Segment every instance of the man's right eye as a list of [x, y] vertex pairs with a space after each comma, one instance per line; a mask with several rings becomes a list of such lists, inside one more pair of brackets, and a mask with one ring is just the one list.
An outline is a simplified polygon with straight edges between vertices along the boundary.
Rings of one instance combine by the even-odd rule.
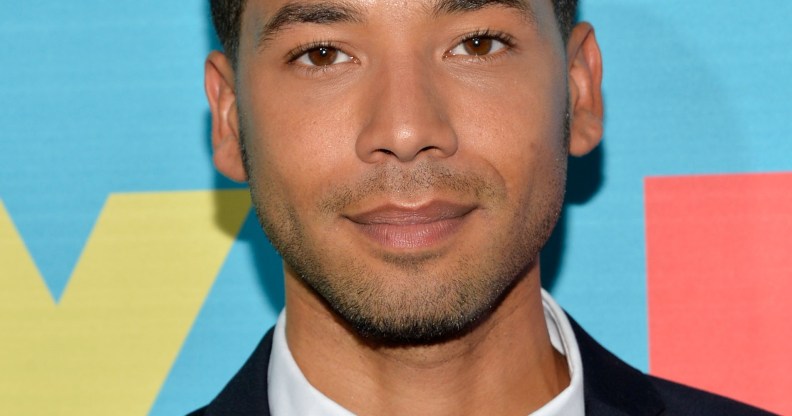
[[309, 67], [324, 67], [336, 64], [353, 61], [353, 57], [332, 46], [316, 46], [294, 54], [297, 56], [291, 61]]

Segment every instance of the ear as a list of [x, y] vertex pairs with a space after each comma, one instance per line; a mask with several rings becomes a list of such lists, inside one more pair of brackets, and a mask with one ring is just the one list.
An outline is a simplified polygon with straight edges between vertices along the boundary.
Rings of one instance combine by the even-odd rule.
[[601, 140], [603, 133], [603, 101], [601, 88], [602, 76], [602, 62], [601, 53], [595, 37], [593, 27], [587, 23], [580, 23], [572, 30], [567, 43], [567, 56], [569, 80], [570, 108], [570, 154], [574, 156], [583, 156], [596, 147]]
[[247, 178], [242, 158], [237, 103], [234, 84], [235, 80], [234, 71], [227, 57], [219, 51], [212, 51], [205, 61], [205, 90], [209, 103], [212, 119], [211, 137], [213, 152], [213, 160], [217, 170], [230, 179], [239, 182], [245, 182]]

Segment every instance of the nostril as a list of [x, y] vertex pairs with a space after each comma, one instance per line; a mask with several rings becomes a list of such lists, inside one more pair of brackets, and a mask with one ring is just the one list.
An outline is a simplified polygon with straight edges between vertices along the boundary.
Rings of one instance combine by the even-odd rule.
[[428, 151], [434, 149], [440, 149], [436, 146], [425, 146], [427, 147], [423, 147], [418, 153]]
[[408, 151], [404, 151], [400, 152], [396, 149], [382, 148], [377, 149], [376, 152], [386, 156], [392, 156], [404, 161], [408, 161], [412, 160], [420, 155], [424, 153], [430, 154], [434, 151], [443, 151], [440, 147], [432, 145], [428, 145], [421, 148], [417, 151], [413, 152]]

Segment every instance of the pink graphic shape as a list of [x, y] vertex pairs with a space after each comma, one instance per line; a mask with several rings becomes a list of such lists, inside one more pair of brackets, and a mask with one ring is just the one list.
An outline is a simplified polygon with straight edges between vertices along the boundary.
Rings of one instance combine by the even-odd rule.
[[783, 414], [792, 414], [792, 173], [778, 173], [646, 178], [645, 185], [650, 352], [650, 370], [654, 374], [731, 397]]

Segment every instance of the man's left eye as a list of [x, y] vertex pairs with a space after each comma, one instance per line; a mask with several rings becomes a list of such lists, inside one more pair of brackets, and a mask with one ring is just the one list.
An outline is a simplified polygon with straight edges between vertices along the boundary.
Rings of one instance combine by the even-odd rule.
[[322, 67], [350, 61], [354, 59], [347, 54], [336, 48], [329, 46], [318, 46], [306, 51], [296, 58], [294, 61], [306, 66], [317, 67]]
[[457, 45], [453, 49], [449, 51], [449, 55], [455, 56], [459, 55], [480, 56], [492, 54], [507, 47], [505, 43], [491, 36], [476, 36], [464, 40]]

